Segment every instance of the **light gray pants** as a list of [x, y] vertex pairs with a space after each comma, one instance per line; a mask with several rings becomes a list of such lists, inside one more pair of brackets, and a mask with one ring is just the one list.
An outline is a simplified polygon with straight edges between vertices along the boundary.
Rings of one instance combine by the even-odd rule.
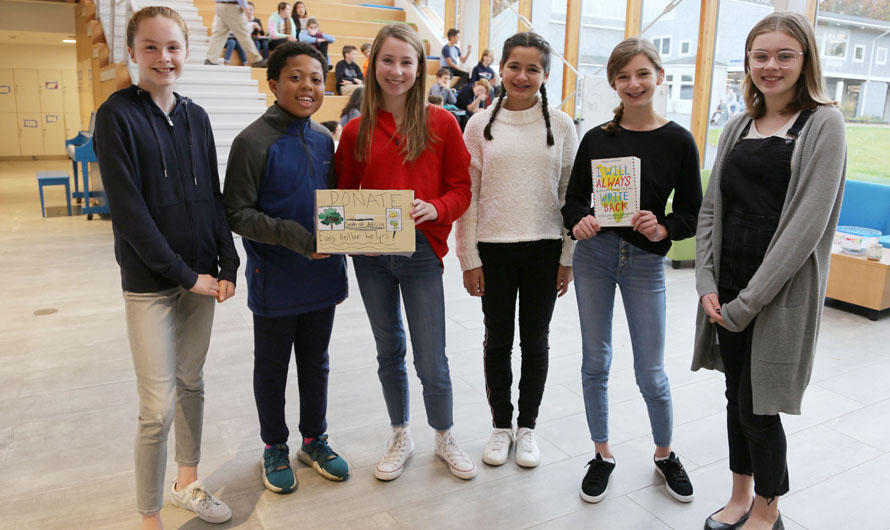
[[195, 294], [179, 287], [155, 293], [123, 292], [128, 334], [137, 382], [137, 389], [140, 400], [139, 411], [139, 425], [135, 448], [135, 469], [138, 511], [143, 514], [151, 514], [159, 511], [163, 504], [164, 480], [167, 461], [167, 438], [172, 422], [175, 426], [176, 463], [186, 466], [195, 466], [199, 463], [204, 401], [203, 366], [208, 349], [214, 311], [214, 298]]

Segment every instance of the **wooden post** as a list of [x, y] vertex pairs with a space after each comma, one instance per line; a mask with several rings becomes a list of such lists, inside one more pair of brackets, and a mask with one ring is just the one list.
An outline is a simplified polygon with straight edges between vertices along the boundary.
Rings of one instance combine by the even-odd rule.
[[491, 0], [479, 0], [480, 7], [479, 16], [479, 35], [477, 56], [481, 61], [481, 56], [482, 50], [489, 48], [490, 43], [491, 17]]
[[807, 0], [806, 5], [806, 10], [805, 15], [815, 27], [818, 5], [818, 0]]
[[702, 168], [705, 160], [705, 150], [707, 142], [708, 115], [714, 62], [715, 58], [714, 54], [719, 0], [701, 0], [697, 51], [691, 121], [691, 131], [699, 149], [700, 164]]
[[643, 0], [627, 0], [626, 17], [625, 38], [627, 38], [639, 35], [641, 28], [642, 14]]
[[456, 27], [456, 0], [445, 0], [444, 17], [444, 30], [447, 34], [448, 29]]
[[[579, 40], [581, 17], [581, 0], [567, 0], [565, 43], [565, 50], [564, 52], [565, 62], [577, 68], [579, 56]], [[566, 98], [571, 94], [575, 92], [577, 83], [577, 75], [566, 65], [563, 66], [563, 76], [562, 95], [561, 100]], [[573, 95], [563, 105], [562, 110], [572, 117], [575, 118], [575, 96]]]
[[[532, 5], [533, 0], [519, 0], [518, 5], [518, 12], [528, 20], [531, 21], [532, 15]], [[519, 19], [518, 24], [517, 31], [520, 32], [528, 31], [530, 29]]]

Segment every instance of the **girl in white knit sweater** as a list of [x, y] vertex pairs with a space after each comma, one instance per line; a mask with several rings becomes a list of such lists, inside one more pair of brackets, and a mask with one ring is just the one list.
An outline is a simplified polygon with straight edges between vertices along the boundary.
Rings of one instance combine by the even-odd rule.
[[[481, 297], [486, 333], [483, 345], [486, 388], [493, 419], [493, 433], [482, 455], [488, 465], [502, 465], [507, 459], [515, 438], [517, 465], [535, 468], [540, 462], [540, 452], [535, 439], [534, 430], [547, 375], [549, 326], [556, 298], [566, 293], [573, 276], [571, 266], [574, 243], [566, 234], [560, 214], [578, 142], [574, 123], [566, 113], [548, 107], [545, 83], [549, 75], [550, 45], [535, 33], [519, 33], [506, 40], [501, 57], [500, 72], [506, 94], [494, 106], [471, 117], [463, 135], [471, 157], [472, 200], [469, 209], [457, 222], [457, 252], [464, 274], [464, 285], [470, 295]], [[516, 434], [513, 430], [511, 351], [513, 342], [517, 294], [519, 298], [519, 327], [522, 355]]]

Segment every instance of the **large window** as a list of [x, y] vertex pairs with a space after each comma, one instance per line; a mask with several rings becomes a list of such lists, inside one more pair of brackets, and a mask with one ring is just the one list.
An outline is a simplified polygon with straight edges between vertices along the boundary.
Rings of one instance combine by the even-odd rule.
[[579, 69], [584, 77], [581, 88], [582, 96], [577, 102], [580, 106], [579, 113], [584, 118], [580, 125], [582, 132], [611, 119], [614, 106], [618, 104], [618, 97], [606, 81], [606, 63], [614, 47], [624, 39], [625, 29], [626, 0], [585, 0], [583, 4], [581, 25], [579, 39]]
[[[887, 49], [890, 44], [890, 15], [886, 8], [888, 2], [851, 2], [840, 0], [819, 0], [816, 24], [817, 35], [822, 38], [822, 72], [827, 97], [836, 101], [846, 120], [847, 162], [847, 178], [851, 180], [864, 180], [890, 184], [890, 176], [886, 170], [890, 165], [890, 152], [885, 147], [890, 144], [890, 129], [886, 126], [890, 121], [890, 67], [887, 63]], [[837, 60], [850, 56], [850, 61]]]

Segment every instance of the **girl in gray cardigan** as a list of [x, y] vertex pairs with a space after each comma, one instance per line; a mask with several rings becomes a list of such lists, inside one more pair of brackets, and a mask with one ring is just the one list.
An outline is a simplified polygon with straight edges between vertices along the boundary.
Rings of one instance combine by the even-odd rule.
[[794, 13], [773, 13], [758, 23], [749, 33], [746, 43], [744, 96], [748, 111], [730, 121], [721, 135], [715, 165], [700, 212], [697, 236], [696, 283], [701, 302], [697, 317], [693, 370], [704, 368], [721, 370], [726, 374], [729, 465], [733, 478], [732, 496], [726, 506], [706, 519], [705, 529], [784, 529], [775, 499], [789, 491], [785, 435], [778, 413], [799, 414], [804, 389], [809, 381], [826, 286], [831, 245], [839, 213], [846, 165], [843, 116], [822, 93], [820, 64], [813, 30], [804, 16]]

